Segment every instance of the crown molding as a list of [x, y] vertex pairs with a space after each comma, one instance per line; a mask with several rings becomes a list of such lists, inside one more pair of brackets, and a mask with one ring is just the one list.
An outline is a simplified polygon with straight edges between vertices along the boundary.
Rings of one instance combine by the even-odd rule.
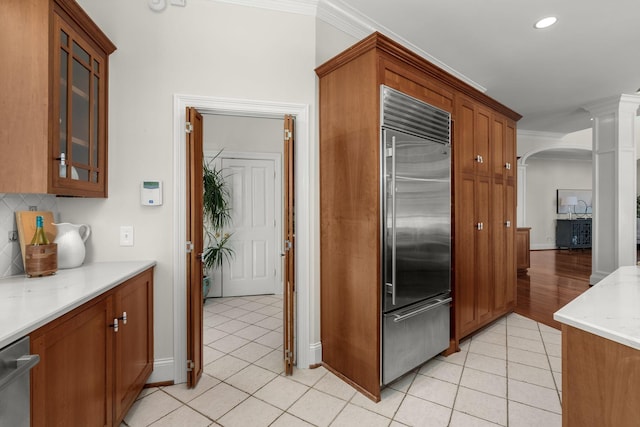
[[299, 14], [312, 16], [316, 16], [317, 12], [318, 0], [211, 0], [221, 3], [225, 3], [238, 5], [279, 11]]
[[524, 136], [541, 138], [554, 139], [562, 139], [567, 133], [548, 132], [544, 131], [537, 131], [525, 130], [517, 129], [517, 136]]
[[358, 11], [345, 4], [340, 0], [319, 0], [317, 18], [343, 31], [359, 40], [375, 31], [378, 31], [408, 49], [421, 56], [428, 61], [471, 86], [480, 92], [485, 93], [487, 89], [478, 83], [468, 77], [457, 71], [392, 31]]

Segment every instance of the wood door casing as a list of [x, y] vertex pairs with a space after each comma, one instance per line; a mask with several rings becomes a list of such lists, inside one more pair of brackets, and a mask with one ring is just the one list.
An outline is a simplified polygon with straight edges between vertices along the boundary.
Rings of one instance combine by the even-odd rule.
[[286, 114], [284, 122], [284, 130], [285, 134], [284, 143], [284, 235], [285, 242], [284, 251], [284, 306], [283, 313], [284, 367], [286, 375], [292, 375], [295, 358], [294, 346], [295, 306], [294, 302], [295, 298], [295, 195], [294, 181], [295, 175], [295, 160], [294, 117]]
[[203, 116], [194, 108], [186, 107], [186, 121], [191, 124], [191, 130], [187, 131], [186, 138], [187, 161], [186, 170], [187, 187], [186, 196], [186, 240], [192, 243], [191, 250], [186, 250], [187, 318], [187, 358], [189, 367], [185, 366], [188, 372], [187, 379], [187, 385], [190, 389], [196, 386], [202, 374], [203, 364], [203, 299], [202, 288], [203, 212]]

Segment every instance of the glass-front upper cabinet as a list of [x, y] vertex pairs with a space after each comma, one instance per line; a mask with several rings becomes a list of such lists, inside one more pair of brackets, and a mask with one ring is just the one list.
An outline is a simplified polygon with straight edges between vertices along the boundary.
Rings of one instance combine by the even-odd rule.
[[64, 19], [64, 15], [54, 13], [53, 28], [54, 52], [52, 74], [52, 118], [51, 149], [53, 165], [50, 169], [52, 193], [96, 197], [107, 197], [107, 86], [108, 54], [93, 44], [82, 29], [70, 18]]

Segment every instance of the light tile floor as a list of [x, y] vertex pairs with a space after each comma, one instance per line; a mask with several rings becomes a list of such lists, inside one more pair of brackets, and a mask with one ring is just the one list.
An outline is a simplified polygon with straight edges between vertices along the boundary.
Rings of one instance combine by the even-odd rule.
[[395, 382], [382, 392], [382, 401], [375, 404], [324, 368], [295, 370], [293, 377], [282, 376], [282, 297], [270, 295], [232, 298], [208, 299], [205, 307], [204, 330], [204, 373], [198, 387], [188, 390], [184, 384], [145, 389], [128, 414], [122, 426], [183, 426], [187, 427], [212, 426], [244, 427], [275, 426], [445, 426], [458, 427], [507, 426], [511, 427], [536, 426], [552, 427], [561, 425], [561, 344], [559, 331], [516, 314], [510, 314], [461, 343], [462, 351], [445, 358], [439, 356]]

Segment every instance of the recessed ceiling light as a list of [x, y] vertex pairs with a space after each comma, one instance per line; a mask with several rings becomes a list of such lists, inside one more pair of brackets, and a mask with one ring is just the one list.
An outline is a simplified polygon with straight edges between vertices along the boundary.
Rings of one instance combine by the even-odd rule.
[[556, 23], [557, 22], [557, 18], [553, 16], [549, 16], [541, 19], [534, 24], [534, 28], [539, 29], [543, 29], [548, 27]]

